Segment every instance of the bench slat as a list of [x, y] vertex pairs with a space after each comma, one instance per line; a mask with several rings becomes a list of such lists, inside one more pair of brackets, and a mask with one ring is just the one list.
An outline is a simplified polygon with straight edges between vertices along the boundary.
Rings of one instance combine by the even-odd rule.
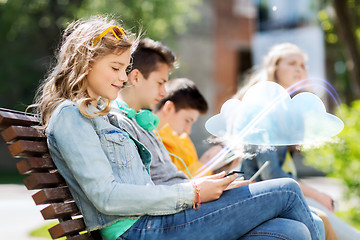
[[32, 197], [36, 205], [51, 203], [62, 202], [70, 200], [74, 199], [73, 198], [68, 188], [69, 187], [58, 187], [56, 188], [49, 188], [43, 189], [34, 194]]
[[18, 139], [29, 140], [44, 140], [46, 139], [43, 133], [39, 130], [33, 127], [15, 126], [11, 126], [7, 128], [6, 128], [1, 134], [4, 140], [4, 141], [8, 143]]
[[43, 172], [51, 170], [56, 169], [56, 167], [51, 158], [41, 158], [29, 157], [31, 158], [27, 158], [20, 161], [16, 164], [18, 171], [21, 174], [28, 174], [32, 172]]
[[25, 115], [21, 113], [13, 111], [7, 111], [1, 110], [0, 113], [0, 129], [3, 129], [9, 126], [13, 125], [26, 126], [39, 125], [39, 119], [36, 117], [29, 115]]
[[18, 157], [37, 156], [39, 156], [48, 152], [47, 144], [44, 142], [37, 142], [25, 140], [19, 140], [8, 146], [9, 151], [13, 155], [11, 156]]
[[48, 206], [42, 210], [41, 209], [41, 214], [42, 214], [45, 220], [61, 218], [64, 218], [78, 215], [81, 213], [80, 212], [75, 203], [76, 202], [67, 202], [65, 203], [53, 203]]
[[26, 186], [28, 190], [40, 189], [45, 188], [49, 188], [54, 187], [65, 184], [65, 181], [59, 173], [55, 172], [56, 173], [33, 173], [29, 176], [23, 180], [25, 185]]
[[38, 189], [42, 189], [33, 195], [34, 202], [38, 205], [41, 204], [51, 204], [41, 211], [45, 219], [49, 219], [58, 218], [60, 223], [48, 230], [53, 239], [64, 237], [69, 240], [102, 240], [98, 231], [87, 233], [84, 232], [86, 228], [83, 220], [80, 216], [76, 216], [76, 219], [71, 220], [72, 216], [80, 214], [71, 194], [62, 176], [56, 171], [56, 167], [49, 156], [49, 152], [46, 143], [46, 136], [38, 129], [34, 126], [40, 126], [40, 119], [31, 114], [27, 115], [23, 112], [8, 109], [0, 108], [0, 125], [1, 135], [5, 142], [9, 145], [8, 148], [12, 156], [16, 158], [21, 157], [26, 158], [17, 163], [17, 168], [20, 174], [31, 174], [23, 181], [28, 190]]
[[82, 234], [71, 237], [66, 238], [66, 240], [96, 240], [96, 239], [92, 237], [90, 233], [84, 233], [86, 234]]
[[53, 239], [59, 238], [64, 236], [76, 233], [78, 233], [85, 230], [85, 224], [82, 218], [78, 218], [78, 219], [69, 220], [61, 222], [58, 224], [52, 227], [48, 230], [50, 234]]

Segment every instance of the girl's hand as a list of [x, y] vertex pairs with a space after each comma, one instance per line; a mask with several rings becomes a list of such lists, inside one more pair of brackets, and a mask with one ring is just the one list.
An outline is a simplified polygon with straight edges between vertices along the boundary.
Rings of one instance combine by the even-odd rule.
[[333, 212], [334, 212], [334, 200], [328, 195], [324, 193], [320, 192], [318, 192], [318, 194], [316, 196], [316, 200], [326, 207], [329, 210]]
[[298, 182], [301, 188], [304, 195], [305, 196], [309, 198], [313, 199], [317, 201], [327, 208], [329, 210], [333, 212], [334, 210], [334, 205], [333, 207], [334, 202], [332, 198], [328, 195], [313, 188], [307, 185], [303, 182], [300, 180], [298, 180]]
[[[219, 199], [222, 194], [224, 190], [226, 190], [231, 183], [235, 180], [238, 175], [237, 174], [233, 174], [229, 176], [225, 177], [225, 172], [221, 172], [221, 173], [192, 180], [200, 189], [200, 198], [201, 202], [207, 202]], [[195, 202], [197, 202], [197, 196], [195, 196]]]
[[254, 180], [255, 181], [244, 180], [244, 178], [242, 177], [240, 178], [239, 178], [230, 183], [228, 186], [225, 190], [229, 190], [235, 188], [247, 185], [251, 183], [253, 183], [256, 181]]

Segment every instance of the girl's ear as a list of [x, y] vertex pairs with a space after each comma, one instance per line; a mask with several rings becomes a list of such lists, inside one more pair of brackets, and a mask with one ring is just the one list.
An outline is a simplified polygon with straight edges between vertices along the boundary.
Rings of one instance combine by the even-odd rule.
[[170, 100], [166, 101], [162, 108], [163, 113], [166, 115], [176, 112], [175, 104], [171, 101]]
[[131, 85], [135, 85], [134, 86], [138, 84], [139, 80], [139, 78], [143, 77], [141, 73], [138, 69], [133, 69], [128, 75], [128, 81]]

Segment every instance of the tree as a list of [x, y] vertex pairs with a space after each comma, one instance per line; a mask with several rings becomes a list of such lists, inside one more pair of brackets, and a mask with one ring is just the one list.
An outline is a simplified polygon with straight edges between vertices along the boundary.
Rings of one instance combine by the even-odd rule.
[[[327, 173], [327, 176], [336, 178], [341, 180], [346, 187], [345, 194], [348, 200], [352, 199], [353, 200], [360, 201], [360, 148], [357, 141], [360, 137], [360, 100], [356, 100], [349, 106], [342, 104], [338, 110], [338, 113], [344, 122], [345, 126], [341, 133], [336, 137], [336, 141], [330, 142], [325, 144], [319, 148], [313, 149], [305, 149], [304, 151], [307, 164], [315, 167]], [[359, 222], [360, 218], [360, 210], [355, 206], [350, 206], [355, 208], [349, 212], [345, 218], [347, 218], [351, 221], [355, 222]]]
[[86, 18], [92, 15], [101, 14], [112, 14], [121, 18], [126, 29], [132, 28], [134, 33], [142, 29], [145, 36], [158, 40], [170, 40], [174, 33], [181, 33], [185, 31], [188, 23], [197, 19], [199, 15], [195, 7], [199, 5], [202, 0], [184, 0], [180, 1], [158, 0], [124, 0], [120, 1], [112, 0], [105, 1], [99, 0], [44, 0], [40, 1], [32, 0], [0, 0], [0, 64], [1, 68], [0, 75], [0, 101], [1, 107], [23, 110], [31, 103], [36, 89], [53, 59], [53, 54], [59, 43], [60, 35], [67, 23], [79, 18]]
[[360, 99], [360, 69], [356, 66], [360, 66], [360, 13], [360, 2], [355, 0], [324, 0], [321, 9], [318, 15], [326, 35], [327, 63], [328, 77], [344, 97], [347, 104], [350, 104], [355, 99]]
[[[360, 70], [358, 66], [360, 66], [360, 58], [359, 45], [355, 34], [356, 30], [353, 23], [358, 23], [360, 19], [357, 14], [351, 14], [350, 9], [354, 8], [355, 12], [360, 11], [360, 4], [358, 1], [358, 6], [355, 5], [355, 1], [332, 0], [336, 14], [336, 19], [338, 31], [343, 43], [347, 60], [347, 66], [350, 73], [351, 84], [353, 87], [353, 94], [356, 99], [360, 98]], [[360, 36], [357, 37], [360, 38]]]

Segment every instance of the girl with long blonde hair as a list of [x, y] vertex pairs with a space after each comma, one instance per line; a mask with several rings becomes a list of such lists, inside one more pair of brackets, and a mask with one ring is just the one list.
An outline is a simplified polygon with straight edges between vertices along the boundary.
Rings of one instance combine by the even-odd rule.
[[[301, 91], [311, 91], [310, 82], [307, 74], [305, 62], [307, 61], [307, 56], [297, 45], [290, 43], [286, 42], [272, 46], [268, 53], [263, 57], [263, 61], [261, 67], [257, 69], [256, 66], [253, 70], [246, 78], [244, 82], [245, 83], [233, 97], [237, 99], [241, 99], [247, 90], [252, 86], [259, 82], [264, 81], [270, 81], [275, 82], [282, 86], [290, 91], [297, 89], [301, 89]], [[283, 74], [283, 69], [290, 71], [282, 66], [286, 66], [288, 69], [298, 69], [294, 71], [290, 70], [292, 75], [287, 74]], [[295, 86], [293, 88], [289, 88], [289, 87]]]
[[[34, 106], [38, 106], [38, 113], [41, 113], [41, 120], [43, 125], [47, 126], [50, 116], [57, 106], [66, 99], [70, 100], [77, 103], [82, 114], [87, 117], [92, 117], [106, 115], [110, 109], [109, 105], [110, 101], [104, 98], [101, 99], [106, 107], [93, 114], [89, 114], [86, 110], [86, 107], [99, 99], [94, 99], [87, 91], [87, 85], [86, 77], [96, 61], [103, 56], [112, 53], [121, 55], [124, 52], [129, 50], [134, 40], [134, 36], [127, 36], [119, 42], [119, 36], [125, 36], [123, 29], [116, 27], [114, 19], [106, 23], [107, 18], [94, 17], [87, 22], [79, 21], [71, 23], [64, 32], [62, 45], [57, 54], [56, 65], [51, 70], [48, 75], [39, 88]], [[107, 34], [101, 38], [102, 44], [94, 44], [93, 36], [98, 34], [105, 27], [109, 27], [114, 34]]]
[[[297, 178], [296, 171], [292, 156], [301, 156], [297, 146], [277, 146], [264, 150], [260, 151], [258, 146], [245, 146], [245, 156], [242, 161], [241, 170], [245, 172], [245, 178], [248, 178], [254, 174], [264, 162], [269, 160], [270, 164], [260, 175], [256, 180], [259, 181], [286, 177], [290, 177], [298, 181], [304, 195], [308, 204], [322, 219], [325, 224], [326, 240], [344, 239], [351, 240], [360, 238], [360, 232], [340, 219], [333, 213], [334, 209], [334, 201], [331, 196], [314, 188]], [[246, 85], [238, 91], [234, 98], [241, 99], [250, 87], [259, 82], [264, 81], [272, 81], [277, 83], [288, 91], [291, 96], [293, 96], [300, 92], [306, 91], [311, 92], [312, 90], [306, 67], [307, 56], [301, 48], [294, 44], [286, 42], [272, 46], [269, 51], [264, 57], [262, 66], [250, 76]], [[296, 130], [301, 133], [303, 129]], [[291, 171], [284, 170], [286, 167]]]

